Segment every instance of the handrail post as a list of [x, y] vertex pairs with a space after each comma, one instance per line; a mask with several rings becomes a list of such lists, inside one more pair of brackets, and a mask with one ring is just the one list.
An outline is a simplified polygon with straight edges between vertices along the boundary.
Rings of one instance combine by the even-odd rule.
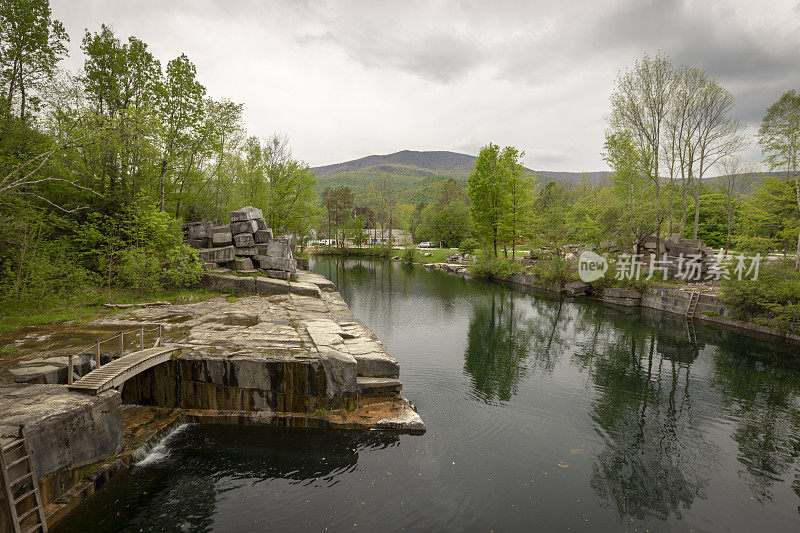
[[100, 359], [100, 340], [96, 338], [95, 345], [95, 359], [96, 365], [95, 369], [100, 368], [101, 364]]
[[120, 331], [120, 357], [124, 356], [124, 331]]
[[72, 354], [69, 354], [68, 363], [68, 367], [67, 384], [72, 386], [73, 382], [73, 373], [74, 369], [73, 356]]
[[140, 344], [140, 350], [143, 350], [144, 348], [144, 326], [141, 326], [140, 333], [140, 341], [139, 346]]

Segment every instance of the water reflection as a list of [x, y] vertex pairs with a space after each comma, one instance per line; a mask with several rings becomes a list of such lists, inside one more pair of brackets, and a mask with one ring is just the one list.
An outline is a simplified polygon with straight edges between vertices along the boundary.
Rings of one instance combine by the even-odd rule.
[[427, 434], [398, 440], [375, 434], [273, 432], [248, 434], [249, 428], [204, 428], [170, 446], [172, 453], [161, 462], [135, 471], [130, 481], [93, 508], [104, 530], [234, 529], [317, 530], [423, 530], [569, 530], [589, 527], [595, 530], [790, 530], [800, 525], [800, 364], [796, 349], [763, 342], [699, 323], [695, 326], [676, 315], [603, 306], [595, 302], [513, 291], [500, 286], [386, 262], [325, 260], [314, 269], [332, 278], [355, 315], [376, 332], [400, 362], [405, 395], [414, 400], [428, 426]]
[[482, 301], [476, 305], [467, 333], [468, 346], [465, 355], [464, 369], [472, 377], [472, 385], [479, 397], [487, 401], [494, 399], [508, 401], [517, 391], [519, 383], [526, 373], [525, 361], [528, 356], [533, 335], [531, 328], [524, 323], [524, 316], [521, 309], [515, 309], [515, 299], [507, 294], [492, 293], [488, 301]]
[[744, 353], [721, 346], [714, 361], [713, 385], [723, 393], [723, 409], [729, 417], [735, 420], [735, 428], [731, 436], [738, 446], [738, 459], [744, 469], [740, 474], [752, 491], [754, 497], [761, 502], [771, 502], [773, 486], [789, 475], [793, 478], [792, 486], [795, 493], [800, 497], [800, 401], [800, 375], [797, 371], [796, 356], [771, 355], [767, 357], [757, 351], [748, 350]]
[[[747, 338], [729, 331], [687, 321], [684, 317], [662, 313], [609, 307], [532, 292], [528, 294], [461, 280], [437, 272], [402, 271], [393, 265], [359, 264], [354, 280], [363, 279], [362, 268], [384, 272], [373, 277], [396, 276], [404, 297], [426, 294], [425, 305], [449, 311], [469, 301], [463, 367], [474, 397], [489, 403], [496, 401], [512, 406], [523, 385], [534, 376], [547, 377], [569, 389], [576, 379], [567, 369], [577, 370], [587, 392], [586, 409], [602, 446], [592, 457], [589, 487], [622, 520], [633, 519], [666, 521], [680, 519], [700, 500], [707, 499], [711, 482], [734, 459], [739, 466], [735, 475], [742, 479], [756, 502], [772, 502], [774, 486], [788, 482], [796, 496], [800, 493], [800, 367], [794, 349]], [[736, 443], [736, 458], [725, 455], [729, 442]], [[342, 281], [351, 283], [349, 262]], [[388, 296], [385, 284], [380, 290], [382, 299]], [[383, 313], [393, 314], [392, 307], [382, 306]]]

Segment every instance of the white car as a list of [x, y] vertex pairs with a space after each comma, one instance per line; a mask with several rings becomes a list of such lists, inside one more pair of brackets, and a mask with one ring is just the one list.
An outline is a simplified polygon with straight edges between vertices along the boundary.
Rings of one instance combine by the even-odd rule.
[[436, 246], [436, 244], [432, 242], [426, 241], [427, 242], [423, 242], [418, 245], [418, 248], [435, 248]]

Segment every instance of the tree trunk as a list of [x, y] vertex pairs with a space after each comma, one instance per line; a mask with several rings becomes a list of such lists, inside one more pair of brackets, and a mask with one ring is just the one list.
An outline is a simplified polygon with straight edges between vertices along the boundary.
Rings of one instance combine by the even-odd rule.
[[160, 176], [160, 196], [161, 194], [160, 203], [160, 210], [163, 212], [165, 209], [165, 177], [167, 166], [167, 162], [166, 158], [162, 160]]
[[695, 187], [693, 196], [695, 203], [695, 208], [693, 228], [693, 239], [698, 239], [699, 214], [700, 210], [699, 199], [699, 195], [700, 181], [698, 177]]
[[[800, 208], [800, 175], [795, 170], [795, 175], [794, 182], [795, 180], [796, 199], [799, 210]], [[795, 270], [800, 270], [800, 234], [798, 237], [798, 243], [795, 264]], [[797, 168], [795, 163], [795, 169]]]
[[26, 93], [24, 85], [20, 79], [21, 108], [20, 106], [20, 119], [23, 123], [25, 119], [26, 97]]

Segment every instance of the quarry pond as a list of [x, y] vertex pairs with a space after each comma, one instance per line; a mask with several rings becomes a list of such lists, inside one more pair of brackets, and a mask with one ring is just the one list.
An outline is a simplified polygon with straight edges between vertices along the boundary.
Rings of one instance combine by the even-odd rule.
[[56, 531], [298, 531], [475, 530], [710, 531], [790, 530], [800, 528], [800, 363], [795, 348], [761, 341], [717, 327], [691, 323], [678, 315], [610, 307], [594, 302], [519, 291], [504, 286], [386, 262], [328, 259], [312, 261], [311, 269], [332, 279], [353, 313], [383, 341], [400, 364], [404, 396], [413, 400], [428, 429], [423, 436], [379, 432], [184, 425], [157, 446], [143, 462], [114, 480], [89, 503], [58, 524]]

